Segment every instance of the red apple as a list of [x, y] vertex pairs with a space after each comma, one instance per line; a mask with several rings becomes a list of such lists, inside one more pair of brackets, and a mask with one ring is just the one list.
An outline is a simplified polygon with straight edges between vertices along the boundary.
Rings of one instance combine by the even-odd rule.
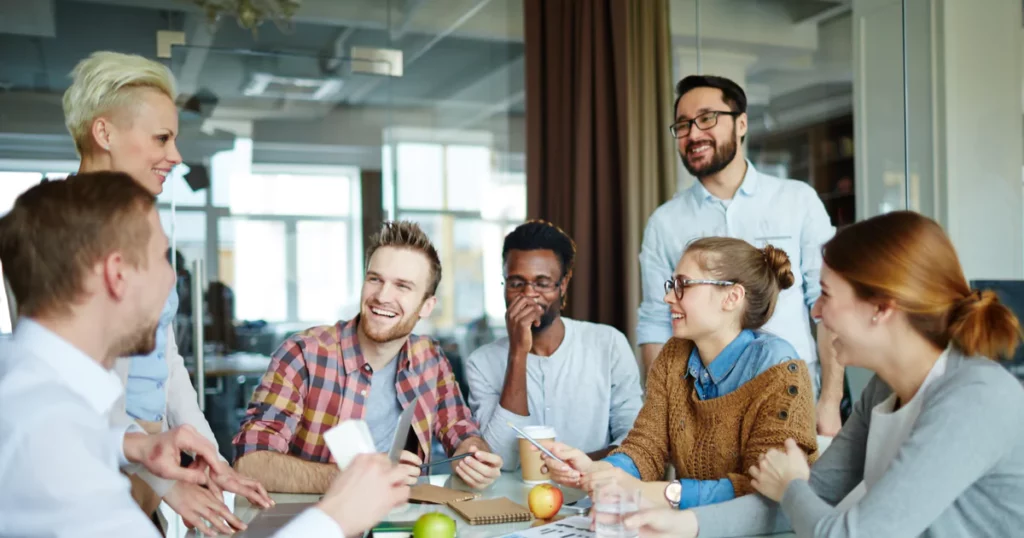
[[534, 516], [539, 519], [549, 519], [556, 515], [562, 506], [563, 500], [563, 496], [562, 491], [555, 486], [550, 484], [539, 484], [531, 489], [528, 496], [528, 501], [529, 507]]

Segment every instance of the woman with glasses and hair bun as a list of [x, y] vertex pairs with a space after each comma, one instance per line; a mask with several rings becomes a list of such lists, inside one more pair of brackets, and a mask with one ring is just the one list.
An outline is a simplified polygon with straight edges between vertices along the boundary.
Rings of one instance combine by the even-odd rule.
[[[553, 453], [566, 463], [544, 459], [553, 479], [561, 485], [592, 490], [610, 481], [629, 489], [639, 490], [646, 501], [671, 508], [687, 508], [723, 502], [754, 491], [747, 471], [772, 447], [782, 447], [787, 438], [794, 438], [805, 457], [813, 458], [817, 453], [813, 392], [807, 367], [790, 344], [778, 336], [758, 330], [771, 318], [780, 292], [795, 283], [787, 253], [770, 245], [761, 250], [738, 238], [710, 237], [692, 242], [683, 254], [672, 278], [665, 283], [665, 298], [672, 315], [673, 338], [666, 344], [648, 374], [646, 402], [623, 444], [606, 458], [595, 463], [580, 450], [556, 442]], [[679, 481], [662, 482], [668, 463], [673, 464]]]

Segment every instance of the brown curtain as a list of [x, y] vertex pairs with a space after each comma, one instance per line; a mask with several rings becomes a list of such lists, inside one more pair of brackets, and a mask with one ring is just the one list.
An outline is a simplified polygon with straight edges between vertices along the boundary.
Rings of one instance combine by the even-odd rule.
[[628, 307], [622, 288], [627, 274], [621, 259], [625, 250], [623, 198], [626, 173], [626, 36], [625, 3], [620, 0], [524, 0], [526, 67], [527, 164], [527, 207], [530, 217], [546, 219], [563, 228], [577, 243], [574, 278], [570, 285], [566, 316], [612, 325], [626, 331]]
[[524, 0], [526, 66], [527, 162], [528, 215], [532, 218], [541, 218], [557, 224], [573, 237], [577, 245], [576, 265], [565, 312], [569, 317], [612, 325], [632, 336], [640, 294], [638, 257], [641, 234], [648, 215], [671, 194], [675, 179], [672, 161], [660, 157], [665, 147], [661, 124], [672, 104], [667, 0]]

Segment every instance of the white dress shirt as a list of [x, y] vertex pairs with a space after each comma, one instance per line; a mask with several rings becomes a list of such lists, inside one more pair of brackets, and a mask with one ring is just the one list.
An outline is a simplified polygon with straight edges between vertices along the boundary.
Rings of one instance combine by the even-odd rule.
[[551, 356], [544, 357], [532, 354], [527, 355], [527, 390], [529, 416], [521, 416], [501, 407], [500, 402], [508, 360], [509, 340], [505, 337], [475, 350], [467, 359], [466, 374], [470, 389], [469, 402], [473, 414], [480, 423], [483, 436], [493, 451], [503, 458], [505, 471], [514, 471], [519, 465], [518, 436], [506, 423], [510, 421], [520, 428], [532, 425], [547, 425], [555, 428], [557, 440], [586, 452], [601, 450], [612, 444], [619, 445], [631, 429], [642, 405], [642, 390], [636, 358], [625, 336], [612, 326], [573, 320], [563, 317], [565, 333], [562, 343]]
[[[108, 414], [115, 401], [122, 396], [123, 388], [117, 376], [52, 332], [30, 319], [21, 318], [12, 339], [0, 342], [0, 410], [0, 469], [0, 536], [37, 537], [106, 537], [111, 536], [158, 537], [159, 533], [131, 497], [129, 481], [118, 469], [128, 465], [123, 452], [124, 434], [139, 427], [110, 427]], [[280, 537], [317, 536], [342, 536], [338, 525], [319, 509], [306, 511], [276, 535]]]
[[748, 160], [744, 179], [732, 200], [722, 201], [710, 194], [699, 181], [658, 208], [651, 216], [646, 227], [640, 254], [643, 298], [639, 309], [637, 333], [638, 343], [665, 343], [672, 335], [669, 307], [664, 302], [664, 283], [673, 276], [674, 270], [688, 244], [701, 237], [720, 236], [740, 238], [759, 248], [770, 244], [785, 251], [789, 257], [795, 279], [793, 287], [781, 292], [773, 316], [762, 329], [785, 339], [796, 349], [802, 359], [812, 365], [817, 363], [816, 345], [811, 336], [809, 311], [820, 294], [821, 248], [836, 233], [824, 206], [813, 187], [803, 182], [760, 174]]

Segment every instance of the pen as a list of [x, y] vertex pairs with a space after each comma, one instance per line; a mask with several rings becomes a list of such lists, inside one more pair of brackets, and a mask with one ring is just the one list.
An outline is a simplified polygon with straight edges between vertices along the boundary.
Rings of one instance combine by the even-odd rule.
[[520, 435], [534, 446], [538, 448], [539, 450], [550, 458], [560, 463], [565, 464], [565, 462], [556, 456], [538, 442], [518, 428], [510, 421], [506, 423]]
[[454, 457], [439, 461], [435, 462], [426, 463], [419, 466], [420, 469], [422, 470], [442, 464], [451, 462], [463, 459], [472, 455], [473, 453], [469, 452]]

